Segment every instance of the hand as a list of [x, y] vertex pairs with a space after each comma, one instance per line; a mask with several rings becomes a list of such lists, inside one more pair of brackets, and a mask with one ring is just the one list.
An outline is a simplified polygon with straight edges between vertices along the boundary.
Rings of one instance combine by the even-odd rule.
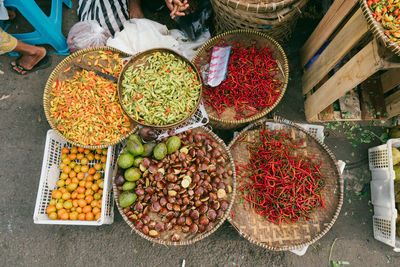
[[183, 11], [187, 9], [189, 6], [188, 1], [186, 0], [165, 0], [167, 6], [171, 11], [170, 15], [173, 20], [176, 16], [185, 16], [185, 14]]

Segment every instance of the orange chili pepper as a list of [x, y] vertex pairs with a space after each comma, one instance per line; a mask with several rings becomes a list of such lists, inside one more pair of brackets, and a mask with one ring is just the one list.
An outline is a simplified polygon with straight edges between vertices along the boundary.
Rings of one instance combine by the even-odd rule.
[[[84, 70], [80, 72], [76, 72], [73, 78], [60, 82], [57, 79], [53, 85], [51, 94], [55, 97], [50, 104], [50, 116], [56, 120], [58, 130], [68, 138], [84, 145], [104, 144], [116, 140], [130, 131], [130, 119], [122, 112], [118, 102], [118, 97], [115, 86], [109, 81], [97, 76], [92, 72]], [[115, 69], [121, 69], [119, 65]], [[70, 68], [65, 70], [69, 72]]]

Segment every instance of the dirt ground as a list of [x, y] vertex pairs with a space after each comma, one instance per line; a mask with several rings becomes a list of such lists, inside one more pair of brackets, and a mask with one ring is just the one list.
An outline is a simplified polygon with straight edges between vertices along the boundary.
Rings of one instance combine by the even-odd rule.
[[[362, 144], [354, 148], [341, 127], [331, 131], [332, 125], [326, 125], [326, 143], [338, 158], [346, 161], [349, 165], [344, 174], [346, 191], [344, 204], [340, 216], [330, 231], [321, 239], [310, 247], [305, 255], [301, 257], [289, 252], [271, 252], [250, 243], [236, 232], [231, 225], [227, 222], [211, 236], [190, 246], [170, 248], [153, 244], [141, 238], [131, 231], [115, 208], [114, 224], [98, 227], [58, 226], [35, 225], [32, 219], [42, 163], [46, 132], [50, 128], [45, 118], [42, 102], [43, 91], [47, 78], [53, 69], [65, 56], [51, 55], [53, 66], [21, 77], [10, 70], [10, 61], [16, 59], [4, 54], [0, 58], [0, 70], [5, 73], [0, 75], [0, 241], [0, 266], [163, 266], [181, 266], [183, 259], [187, 266], [327, 266], [332, 243], [336, 240], [331, 255], [332, 260], [349, 262], [351, 266], [400, 266], [400, 255], [393, 252], [391, 248], [375, 240], [373, 236], [369, 182], [370, 178], [367, 159], [367, 148], [380, 143], [375, 137], [370, 144]], [[275, 110], [277, 114], [294, 121], [305, 122], [303, 102], [301, 91], [301, 68], [299, 62], [299, 50], [318, 22], [317, 20], [301, 19], [289, 42], [284, 46], [290, 61], [290, 82], [286, 95]], [[76, 11], [76, 0], [73, 9], [64, 8], [63, 19], [63, 30], [66, 35], [69, 29], [77, 20]], [[22, 19], [18, 18], [10, 30], [17, 32], [22, 29], [28, 31]], [[364, 126], [379, 135], [386, 130], [382, 127], [365, 123]], [[218, 132], [229, 143], [232, 132]], [[49, 10], [49, 1], [38, 1], [44, 9]]]

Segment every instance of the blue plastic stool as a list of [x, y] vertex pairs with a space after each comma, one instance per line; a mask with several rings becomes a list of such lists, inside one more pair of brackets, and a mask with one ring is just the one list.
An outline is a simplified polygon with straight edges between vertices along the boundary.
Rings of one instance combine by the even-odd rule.
[[67, 52], [69, 49], [66, 40], [61, 31], [62, 17], [62, 2], [69, 8], [73, 7], [71, 0], [52, 0], [51, 12], [49, 17], [47, 17], [34, 0], [5, 0], [5, 6], [14, 7], [18, 9], [19, 11], [35, 29], [35, 31], [30, 33], [17, 34], [13, 34], [14, 37], [23, 42], [34, 45], [41, 44], [50, 44], [57, 52], [62, 53]]

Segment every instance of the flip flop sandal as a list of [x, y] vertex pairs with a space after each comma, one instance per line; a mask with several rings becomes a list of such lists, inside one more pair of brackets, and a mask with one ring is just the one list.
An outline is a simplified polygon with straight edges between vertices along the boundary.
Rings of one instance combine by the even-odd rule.
[[[11, 63], [11, 69], [15, 72], [20, 75], [25, 75], [29, 73], [37, 70], [44, 69], [50, 66], [51, 65], [51, 61], [49, 56], [46, 54], [33, 68], [29, 70], [24, 68], [21, 65], [20, 67], [19, 61], [22, 56], [21, 56], [15, 61], [15, 66], [13, 65]], [[16, 66], [19, 70], [20, 68], [21, 72], [18, 71], [13, 68]], [[25, 71], [25, 73], [22, 73], [22, 71]]]

